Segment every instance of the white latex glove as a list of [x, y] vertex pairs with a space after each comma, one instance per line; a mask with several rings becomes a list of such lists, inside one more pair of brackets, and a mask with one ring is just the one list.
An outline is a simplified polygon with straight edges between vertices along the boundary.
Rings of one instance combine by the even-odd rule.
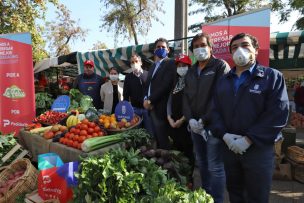
[[227, 133], [225, 133], [223, 137], [223, 139], [230, 150], [232, 146], [232, 144], [236, 139], [243, 137], [240, 135], [233, 134]]
[[194, 119], [190, 119], [189, 122], [190, 130], [195, 133], [197, 134], [201, 134], [202, 130], [203, 132], [204, 127], [202, 123], [202, 121], [200, 118], [199, 121], [197, 121]]
[[231, 150], [237, 154], [237, 153], [242, 155], [242, 154], [247, 151], [246, 150], [250, 147], [251, 143], [249, 143], [245, 137], [246, 136], [239, 138], [233, 141], [231, 145]]
[[208, 132], [204, 129], [200, 132], [202, 133], [199, 133], [204, 139], [206, 142], [208, 139]]

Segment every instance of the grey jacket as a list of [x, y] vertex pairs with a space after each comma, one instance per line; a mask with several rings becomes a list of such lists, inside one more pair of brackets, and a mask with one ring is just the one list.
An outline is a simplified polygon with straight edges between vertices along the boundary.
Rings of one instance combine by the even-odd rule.
[[199, 73], [198, 67], [198, 63], [194, 64], [188, 71], [185, 77], [185, 86], [183, 100], [183, 113], [187, 120], [193, 118], [197, 120], [202, 119], [206, 125], [210, 119], [211, 108], [211, 104], [213, 93], [216, 83], [221, 76], [229, 72], [230, 68], [228, 64], [221, 59], [217, 59], [212, 56], [210, 60], [203, 70]]

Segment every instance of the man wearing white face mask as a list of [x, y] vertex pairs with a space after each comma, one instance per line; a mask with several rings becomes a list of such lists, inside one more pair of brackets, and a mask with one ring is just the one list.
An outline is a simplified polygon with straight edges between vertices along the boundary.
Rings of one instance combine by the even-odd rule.
[[190, 129], [197, 164], [199, 168], [200, 172], [202, 187], [210, 194], [211, 194], [216, 203], [223, 203], [224, 195], [225, 175], [223, 162], [221, 156], [221, 141], [213, 136], [206, 133], [211, 115], [211, 104], [214, 88], [218, 79], [230, 70], [229, 66], [225, 61], [215, 58], [212, 54], [212, 44], [209, 35], [205, 33], [200, 33], [193, 38], [190, 49], [192, 50], [197, 61], [188, 72], [185, 78], [185, 83], [183, 107], [183, 112], [186, 119], [189, 123], [189, 131]]
[[130, 61], [132, 70], [132, 72], [128, 74], [127, 75], [125, 79], [124, 84], [123, 94], [124, 100], [128, 101], [132, 104], [134, 111], [134, 113], [142, 117], [143, 118], [143, 122], [144, 128], [148, 131], [150, 135], [153, 135], [152, 128], [151, 118], [149, 117], [148, 112], [143, 106], [144, 94], [148, 73], [148, 71], [142, 69], [142, 61], [140, 56], [136, 54], [133, 54]]
[[224, 160], [227, 184], [230, 202], [255, 202], [264, 203], [268, 202], [274, 163], [274, 155], [273, 148], [275, 140], [281, 133], [281, 129], [287, 124], [289, 103], [284, 79], [282, 74], [278, 71], [274, 69], [260, 65], [256, 60], [259, 48], [258, 41], [254, 36], [244, 33], [240, 33], [232, 38], [230, 44], [230, 50], [235, 66], [228, 74], [221, 78], [216, 87], [214, 95], [214, 104], [210, 129], [213, 134], [225, 142], [224, 153]]
[[115, 108], [118, 102], [123, 100], [123, 83], [119, 81], [119, 74], [116, 68], [111, 68], [109, 71], [109, 76], [110, 80], [101, 86], [100, 92], [101, 100], [102, 101], [104, 102], [104, 109], [112, 113], [116, 112], [115, 111]]

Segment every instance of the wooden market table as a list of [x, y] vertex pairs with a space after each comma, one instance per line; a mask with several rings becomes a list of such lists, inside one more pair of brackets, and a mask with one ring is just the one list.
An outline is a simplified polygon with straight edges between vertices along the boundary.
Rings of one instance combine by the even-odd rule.
[[80, 150], [70, 147], [69, 147], [58, 142], [52, 142], [52, 140], [48, 140], [37, 134], [33, 134], [28, 131], [21, 129], [18, 136], [19, 140], [19, 143], [26, 149], [31, 152], [32, 157], [32, 161], [38, 162], [38, 155], [40, 154], [52, 152], [58, 154], [62, 160], [64, 162], [68, 162], [80, 160], [80, 157], [84, 157], [96, 155], [103, 155], [103, 154], [111, 149], [114, 149], [120, 147], [120, 144], [116, 144], [105, 147], [88, 153], [86, 153]]

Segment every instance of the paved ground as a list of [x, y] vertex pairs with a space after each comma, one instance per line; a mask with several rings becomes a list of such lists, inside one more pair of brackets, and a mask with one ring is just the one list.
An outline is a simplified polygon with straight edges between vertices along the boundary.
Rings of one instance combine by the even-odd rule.
[[[273, 179], [271, 192], [269, 197], [270, 203], [304, 203], [304, 184], [294, 181], [284, 181], [274, 180]], [[194, 188], [197, 188], [200, 183], [199, 175], [198, 170], [194, 170]], [[228, 193], [226, 191], [225, 194], [225, 203], [229, 203]]]

